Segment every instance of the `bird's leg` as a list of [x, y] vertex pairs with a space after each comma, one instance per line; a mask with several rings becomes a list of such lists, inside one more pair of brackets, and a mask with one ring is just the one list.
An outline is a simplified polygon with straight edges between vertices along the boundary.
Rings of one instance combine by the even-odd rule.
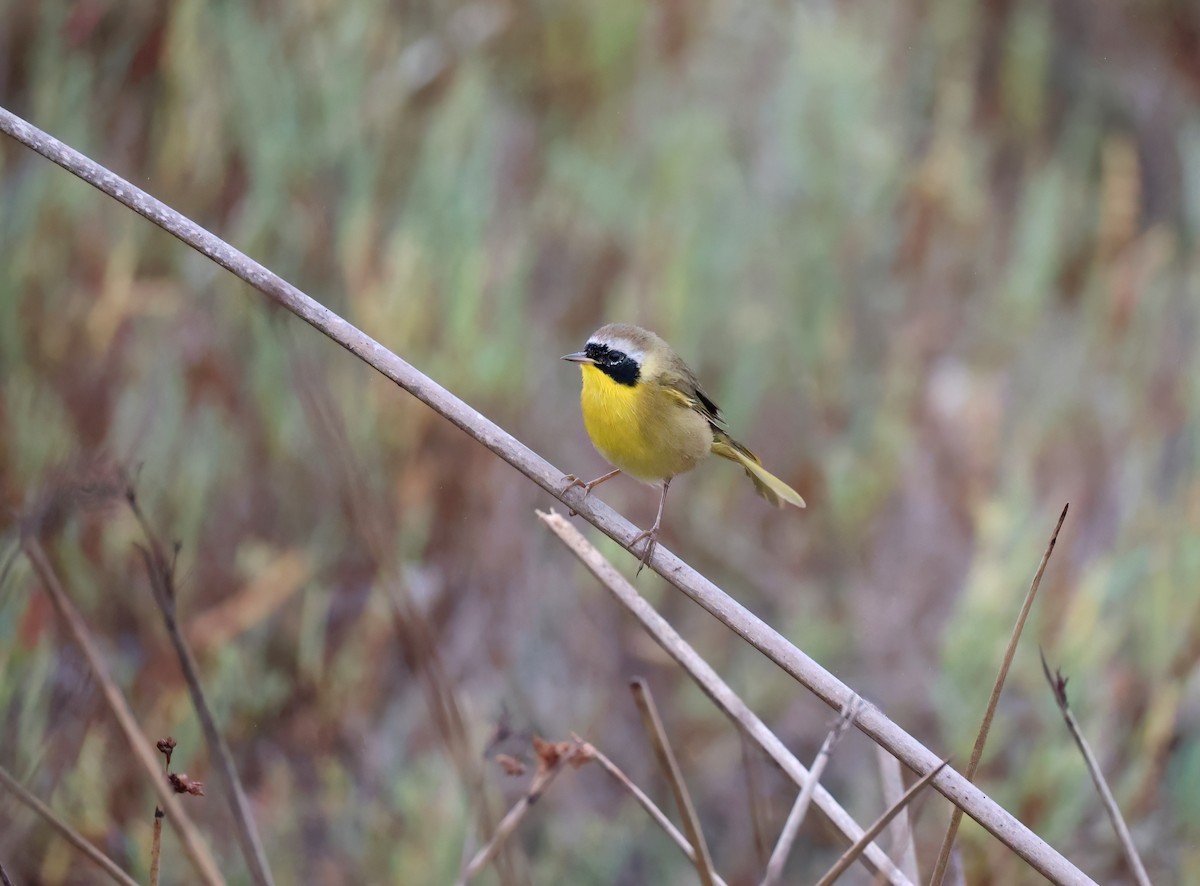
[[[564, 495], [573, 488], [580, 487], [584, 489], [583, 498], [584, 500], [594, 487], [616, 476], [622, 472], [619, 468], [588, 482], [582, 481], [573, 474], [566, 475], [563, 479], [566, 483], [560, 494]], [[573, 509], [569, 511], [569, 516], [575, 516], [577, 512]]]
[[647, 565], [653, 554], [657, 544], [657, 537], [663, 514], [668, 489], [672, 478], [668, 477], [663, 482], [663, 487], [656, 519], [651, 529], [642, 532], [631, 541], [629, 546], [631, 550], [639, 541], [646, 540], [646, 548], [641, 558], [640, 564], [635, 576], [640, 574], [643, 568]]

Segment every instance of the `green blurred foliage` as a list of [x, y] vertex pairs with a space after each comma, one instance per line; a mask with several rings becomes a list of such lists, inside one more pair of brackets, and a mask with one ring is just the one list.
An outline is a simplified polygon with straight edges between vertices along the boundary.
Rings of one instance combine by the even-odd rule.
[[[499, 3], [0, 1], [0, 102], [158, 196], [329, 305], [572, 473], [601, 472], [577, 419], [576, 373], [556, 360], [602, 322], [621, 319], [655, 327], [696, 367], [741, 437], [811, 502], [807, 512], [770, 513], [729, 467], [706, 467], [673, 486], [666, 541], [938, 751], [965, 760], [1019, 603], [1063, 501], [1072, 508], [1003, 696], [979, 783], [1101, 882], [1128, 877], [1106, 820], [1044, 683], [1036, 645], [1069, 675], [1071, 698], [1158, 881], [1188, 881], [1200, 860], [1200, 381], [1197, 229], [1200, 225], [1200, 17], [1180, 0], [1095, 7], [1084, 0], [841, 4]], [[528, 736], [584, 734], [667, 804], [625, 685], [634, 672], [651, 680], [722, 871], [731, 882], [756, 882], [794, 793], [533, 520], [548, 498], [416, 402], [172, 238], [11, 142], [0, 147], [0, 706], [0, 761], [138, 877], [147, 876], [152, 798], [17, 546], [22, 528], [40, 534], [148, 734], [179, 739], [176, 768], [210, 781], [210, 797], [190, 803], [232, 882], [247, 881], [229, 818], [135, 550], [145, 538], [121, 499], [121, 471], [136, 473], [141, 504], [164, 540], [179, 539], [180, 609], [280, 882], [449, 882], [487, 804], [494, 817], [525, 788], [488, 759], [497, 749], [531, 761]], [[688, 882], [687, 863], [601, 772], [566, 773], [522, 825], [509, 864], [536, 883]], [[814, 753], [830, 720], [822, 706], [656, 578], [640, 579], [645, 592], [803, 759]], [[94, 875], [36, 817], [0, 797], [0, 861], [23, 882], [78, 882]], [[874, 758], [863, 741], [836, 751], [825, 781], [862, 820], [880, 811]], [[968, 822], [959, 838], [969, 883], [1033, 881], [1000, 845]], [[814, 878], [840, 847], [823, 823], [809, 822], [789, 872]], [[601, 493], [641, 522], [654, 514], [650, 490], [616, 481]], [[938, 843], [947, 807], [931, 800], [917, 832], [923, 861]], [[177, 844], [167, 839], [167, 882], [189, 879]], [[462, 718], [458, 727], [437, 721], [437, 698]]]

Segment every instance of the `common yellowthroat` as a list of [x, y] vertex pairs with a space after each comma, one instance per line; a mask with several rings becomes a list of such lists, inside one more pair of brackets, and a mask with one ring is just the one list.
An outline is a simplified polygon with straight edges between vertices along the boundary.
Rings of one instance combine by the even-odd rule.
[[563, 491], [582, 486], [585, 498], [593, 488], [623, 472], [647, 484], [661, 484], [662, 490], [655, 524], [632, 540], [630, 547], [645, 539], [646, 545], [638, 572], [648, 563], [655, 549], [669, 484], [675, 476], [690, 470], [711, 453], [735, 462], [744, 468], [759, 495], [779, 508], [787, 502], [803, 509], [805, 502], [797, 492], [762, 467], [759, 458], [725, 431], [718, 407], [702, 388], [694, 373], [661, 336], [630, 324], [608, 324], [590, 336], [583, 351], [566, 355], [561, 359], [580, 364], [582, 372], [581, 408], [586, 430], [595, 448], [616, 469], [586, 483], [569, 474]]

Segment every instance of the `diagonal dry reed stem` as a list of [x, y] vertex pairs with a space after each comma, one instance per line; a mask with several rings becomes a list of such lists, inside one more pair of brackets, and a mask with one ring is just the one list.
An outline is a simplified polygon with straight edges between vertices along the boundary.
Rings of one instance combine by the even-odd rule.
[[[154, 223], [226, 269], [354, 354], [500, 457], [627, 549], [640, 534], [638, 528], [598, 499], [574, 491], [567, 497], [562, 491], [564, 474], [486, 417], [357, 328], [257, 262], [155, 198], [7, 110], [0, 107], [0, 130]], [[650, 566], [836, 711], [852, 695], [850, 688], [697, 571], [659, 545]], [[1047, 878], [1059, 883], [1091, 883], [1090, 878], [959, 773], [943, 768], [931, 784], [941, 793]], [[937, 767], [940, 758], [873, 706], [865, 709], [856, 723], [861, 731], [890, 751], [915, 772], [926, 773]]]
[[0, 782], [19, 800], [39, 815], [73, 846], [94, 863], [102, 869], [115, 881], [123, 886], [138, 886], [137, 882], [111, 859], [86, 839], [37, 797], [29, 791], [4, 768], [0, 765]]
[[[689, 675], [722, 712], [737, 724], [745, 735], [758, 744], [796, 785], [802, 788], [812, 780], [810, 773], [797, 758], [708, 664], [573, 525], [559, 514], [538, 511], [539, 518], [572, 551], [600, 582], [642, 625], [651, 636]], [[825, 788], [815, 782], [814, 799], [818, 807], [852, 845], [864, 831]], [[894, 886], [903, 886], [910, 883], [876, 844], [872, 844], [863, 858]]]
[[527, 796], [521, 798], [502, 818], [489, 842], [478, 851], [465, 866], [457, 882], [458, 886], [463, 886], [479, 874], [497, 854], [500, 848], [516, 829], [526, 814], [536, 802], [541, 793], [545, 791], [563, 769], [561, 762], [536, 778]]
[[[578, 766], [590, 761], [589, 749], [576, 738], [572, 743], [563, 742], [552, 751], [550, 761], [539, 751], [539, 764], [526, 795], [519, 800], [499, 822], [490, 840], [471, 859], [463, 868], [455, 886], [463, 886], [482, 872], [517, 828], [524, 817], [567, 764]], [[535, 737], [535, 747], [538, 741]]]
[[200, 879], [209, 886], [223, 884], [224, 880], [200, 834], [160, 771], [159, 763], [150, 749], [155, 745], [141, 730], [113, 678], [83, 619], [64, 590], [39, 541], [27, 533], [21, 538], [24, 551], [72, 638], [83, 653], [109, 707], [124, 735], [135, 760], [140, 764], [158, 796], [158, 803], [165, 811]]
[[862, 702], [861, 698], [856, 696], [844, 706], [833, 728], [829, 731], [809, 769], [809, 775], [789, 813], [775, 847], [769, 859], [762, 886], [773, 886], [780, 881], [787, 860], [834, 746], [850, 727]]
[[714, 878], [712, 861], [695, 808], [660, 717], [650, 689], [643, 679], [636, 678], [630, 681], [630, 690], [642, 716], [645, 727], [661, 769], [669, 783], [689, 841], [694, 851], [693, 861], [702, 886], [713, 886]]
[[224, 784], [226, 795], [235, 825], [235, 832], [252, 879], [259, 886], [274, 886], [271, 870], [228, 744], [217, 725], [202, 684], [195, 659], [180, 629], [176, 615], [175, 560], [167, 557], [139, 505], [134, 488], [130, 485], [126, 490], [126, 499], [147, 540], [148, 548], [140, 548], [155, 602], [162, 616], [166, 632], [178, 659], [194, 707], [218, 774]]
[[[968, 781], [972, 781], [979, 765], [999, 699], [1028, 615], [1038, 591], [1045, 570], [1052, 553], [1069, 508], [1069, 502], [1063, 509], [1024, 600], [1013, 629], [1000, 667], [996, 677], [964, 776]], [[944, 837], [930, 882], [931, 886], [941, 886], [949, 861], [950, 855], [963, 815], [962, 809], [956, 807], [952, 812], [951, 819]]]
[[[919, 880], [919, 870], [917, 862], [915, 842], [908, 810], [906, 806], [888, 826], [889, 847], [900, 856], [897, 864], [909, 879], [915, 882]], [[896, 804], [902, 797], [905, 792], [902, 767], [899, 761], [885, 749], [877, 745], [875, 749], [880, 772], [883, 801], [889, 806]]]
[[[588, 742], [573, 733], [573, 739], [580, 744], [593, 759], [638, 802], [654, 821], [672, 840], [692, 863], [696, 864], [696, 856], [694, 850], [687, 837], [679, 831], [656, 804], [609, 758]], [[725, 882], [715, 871], [712, 875], [715, 886], [726, 886]]]
[[753, 756], [754, 744], [751, 738], [739, 729], [738, 733], [740, 760], [743, 771], [747, 805], [750, 816], [750, 822], [755, 857], [764, 867], [768, 857], [765, 834], [768, 829], [766, 821], [769, 812], [767, 799], [764, 795], [760, 782], [760, 775]]
[[908, 805], [924, 787], [934, 779], [939, 771], [946, 766], [948, 761], [943, 761], [940, 765], [923, 776], [894, 804], [878, 819], [869, 827], [861, 840], [847, 850], [819, 882], [817, 886], [829, 886], [849, 868], [859, 854], [863, 852], [867, 844], [882, 832], [893, 819], [897, 815]]
[[1058, 670], [1052, 675], [1044, 654], [1039, 650], [1044, 673], [1069, 731], [1084, 759], [1086, 767], [1101, 797], [1104, 806], [1120, 842], [1131, 870], [1139, 886], [1150, 886], [1150, 880], [1119, 807], [1110, 789], [1094, 754], [1069, 706], [1066, 690], [1067, 679]]

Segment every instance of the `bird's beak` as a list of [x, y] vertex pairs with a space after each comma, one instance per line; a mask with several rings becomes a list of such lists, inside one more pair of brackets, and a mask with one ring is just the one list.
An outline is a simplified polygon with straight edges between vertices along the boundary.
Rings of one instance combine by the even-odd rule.
[[561, 358], [562, 360], [572, 362], [583, 364], [594, 364], [595, 361], [588, 357], [582, 352], [578, 352], [566, 355]]

